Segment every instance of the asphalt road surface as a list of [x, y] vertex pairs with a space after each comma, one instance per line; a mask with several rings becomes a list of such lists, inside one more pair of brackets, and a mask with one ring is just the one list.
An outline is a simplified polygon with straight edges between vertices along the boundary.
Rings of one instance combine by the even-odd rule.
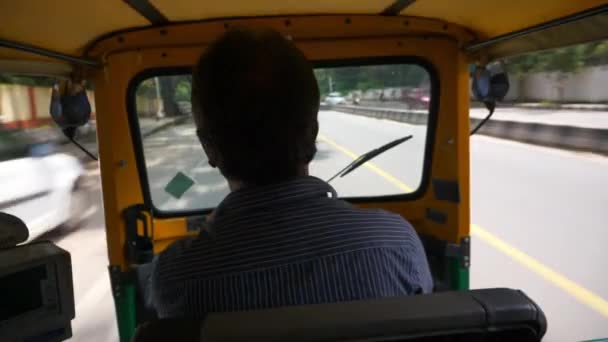
[[[472, 263], [471, 270], [471, 288], [509, 287], [522, 289], [543, 308], [548, 318], [549, 328], [545, 341], [576, 341], [608, 337], [608, 248], [608, 158], [590, 154], [570, 152], [479, 136], [472, 139], [471, 154]], [[396, 194], [415, 190], [421, 180], [423, 151], [426, 134], [424, 127], [333, 112], [321, 112], [320, 117], [320, 135], [318, 141], [318, 155], [311, 167], [311, 174], [326, 179], [352, 161], [354, 157], [397, 138], [412, 134], [411, 140], [385, 153], [346, 177], [331, 182], [341, 196]], [[93, 167], [88, 171], [92, 205], [87, 222], [75, 232], [56, 231], [47, 236], [72, 253], [75, 286], [77, 318], [73, 321], [74, 341], [116, 341], [117, 337], [107, 271], [107, 261], [98, 170]], [[221, 176], [208, 166], [200, 150], [190, 123], [162, 130], [145, 139], [146, 159], [153, 198], [158, 209], [173, 210], [215, 206], [227, 192], [227, 187]], [[179, 171], [195, 183], [178, 200], [164, 190]]]

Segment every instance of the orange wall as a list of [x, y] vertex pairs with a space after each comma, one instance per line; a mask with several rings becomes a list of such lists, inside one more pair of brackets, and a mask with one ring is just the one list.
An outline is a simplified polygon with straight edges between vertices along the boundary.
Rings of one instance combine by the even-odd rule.
[[[35, 127], [44, 125], [51, 122], [49, 110], [51, 94], [51, 87], [33, 87], [21, 85], [0, 84], [0, 122], [6, 126], [11, 127]], [[91, 90], [87, 92], [92, 108], [94, 114], [95, 108], [94, 94]]]

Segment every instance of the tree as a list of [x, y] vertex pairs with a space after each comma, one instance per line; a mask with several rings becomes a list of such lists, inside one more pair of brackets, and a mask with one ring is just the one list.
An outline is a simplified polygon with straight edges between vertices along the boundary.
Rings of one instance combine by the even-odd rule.
[[190, 75], [186, 77], [181, 77], [178, 79], [174, 94], [176, 102], [191, 102], [191, 88], [192, 84]]
[[509, 58], [505, 61], [509, 74], [516, 79], [519, 84], [521, 90], [526, 74], [533, 72], [552, 72], [557, 74], [559, 98], [563, 98], [564, 87], [564, 83], [568, 76], [579, 71], [582, 67], [606, 64], [608, 64], [608, 41], [595, 42], [576, 45], [520, 55]]
[[579, 71], [583, 67], [597, 65], [608, 64], [608, 40], [582, 44], [536, 52], [511, 57], [506, 60], [507, 70], [513, 75], [525, 74], [531, 72], [559, 72], [565, 75]]
[[147, 79], [143, 81], [138, 85], [136, 93], [139, 96], [151, 99], [157, 98], [159, 91], [162, 102], [162, 106], [165, 116], [177, 116], [185, 114], [179, 105], [179, 102], [190, 102], [191, 86], [191, 75], [179, 75], [175, 76], [161, 76]]
[[608, 64], [608, 40], [604, 41], [590, 43], [586, 57], [585, 65], [592, 66], [600, 65], [604, 65]]
[[339, 67], [316, 69], [315, 74], [322, 97], [326, 95], [331, 91], [336, 91], [345, 94], [354, 91], [365, 91], [371, 89], [380, 89], [388, 87], [418, 87], [428, 80], [428, 75], [425, 69], [417, 65], [411, 64], [391, 64], [387, 65], [377, 65], [346, 67]]
[[158, 77], [158, 81], [160, 89], [160, 94], [162, 99], [164, 112], [165, 116], [169, 117], [178, 116], [182, 114], [175, 98], [175, 94], [177, 86], [179, 76], [161, 76], [163, 77]]

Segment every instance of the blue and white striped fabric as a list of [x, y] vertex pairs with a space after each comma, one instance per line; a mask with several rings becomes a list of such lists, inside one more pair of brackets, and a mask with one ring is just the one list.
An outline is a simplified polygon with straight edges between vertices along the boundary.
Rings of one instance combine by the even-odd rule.
[[160, 317], [204, 317], [206, 313], [249, 310], [286, 306], [356, 300], [430, 292], [433, 286], [429, 268], [421, 241], [412, 227], [402, 217], [379, 210], [366, 210], [355, 208], [345, 201], [339, 200], [333, 188], [323, 181], [313, 177], [302, 177], [287, 182], [261, 187], [246, 188], [229, 194], [218, 207], [209, 232], [192, 239], [182, 240], [173, 244], [158, 257], [152, 277], [152, 299]]

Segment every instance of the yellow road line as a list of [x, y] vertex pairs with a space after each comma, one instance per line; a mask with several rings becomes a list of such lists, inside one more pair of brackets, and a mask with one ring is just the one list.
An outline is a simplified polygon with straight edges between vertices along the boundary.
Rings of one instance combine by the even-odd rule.
[[[486, 230], [475, 224], [471, 224], [471, 234], [479, 238], [496, 249], [502, 252], [514, 260], [553, 284], [603, 316], [608, 317], [608, 302], [603, 298], [548, 267], [515, 247], [503, 241]], [[379, 167], [369, 162], [363, 165], [407, 193], [413, 191], [410, 187]], [[354, 159], [358, 157], [355, 153], [319, 133], [318, 139], [330, 145], [350, 157]]]
[[510, 245], [476, 224], [471, 224], [471, 231], [472, 234], [526, 267], [543, 278], [560, 288], [581, 302], [585, 304], [606, 317], [608, 317], [608, 302], [599, 296], [569, 279], [563, 275], [546, 266], [522, 251]]
[[[401, 190], [405, 192], [413, 192], [413, 189], [393, 176], [387, 172], [383, 170], [371, 162], [366, 162], [364, 166], [376, 173], [391, 183], [396, 186]], [[330, 145], [353, 159], [357, 159], [358, 155], [349, 150], [330, 139], [320, 134], [319, 133], [318, 139]]]

